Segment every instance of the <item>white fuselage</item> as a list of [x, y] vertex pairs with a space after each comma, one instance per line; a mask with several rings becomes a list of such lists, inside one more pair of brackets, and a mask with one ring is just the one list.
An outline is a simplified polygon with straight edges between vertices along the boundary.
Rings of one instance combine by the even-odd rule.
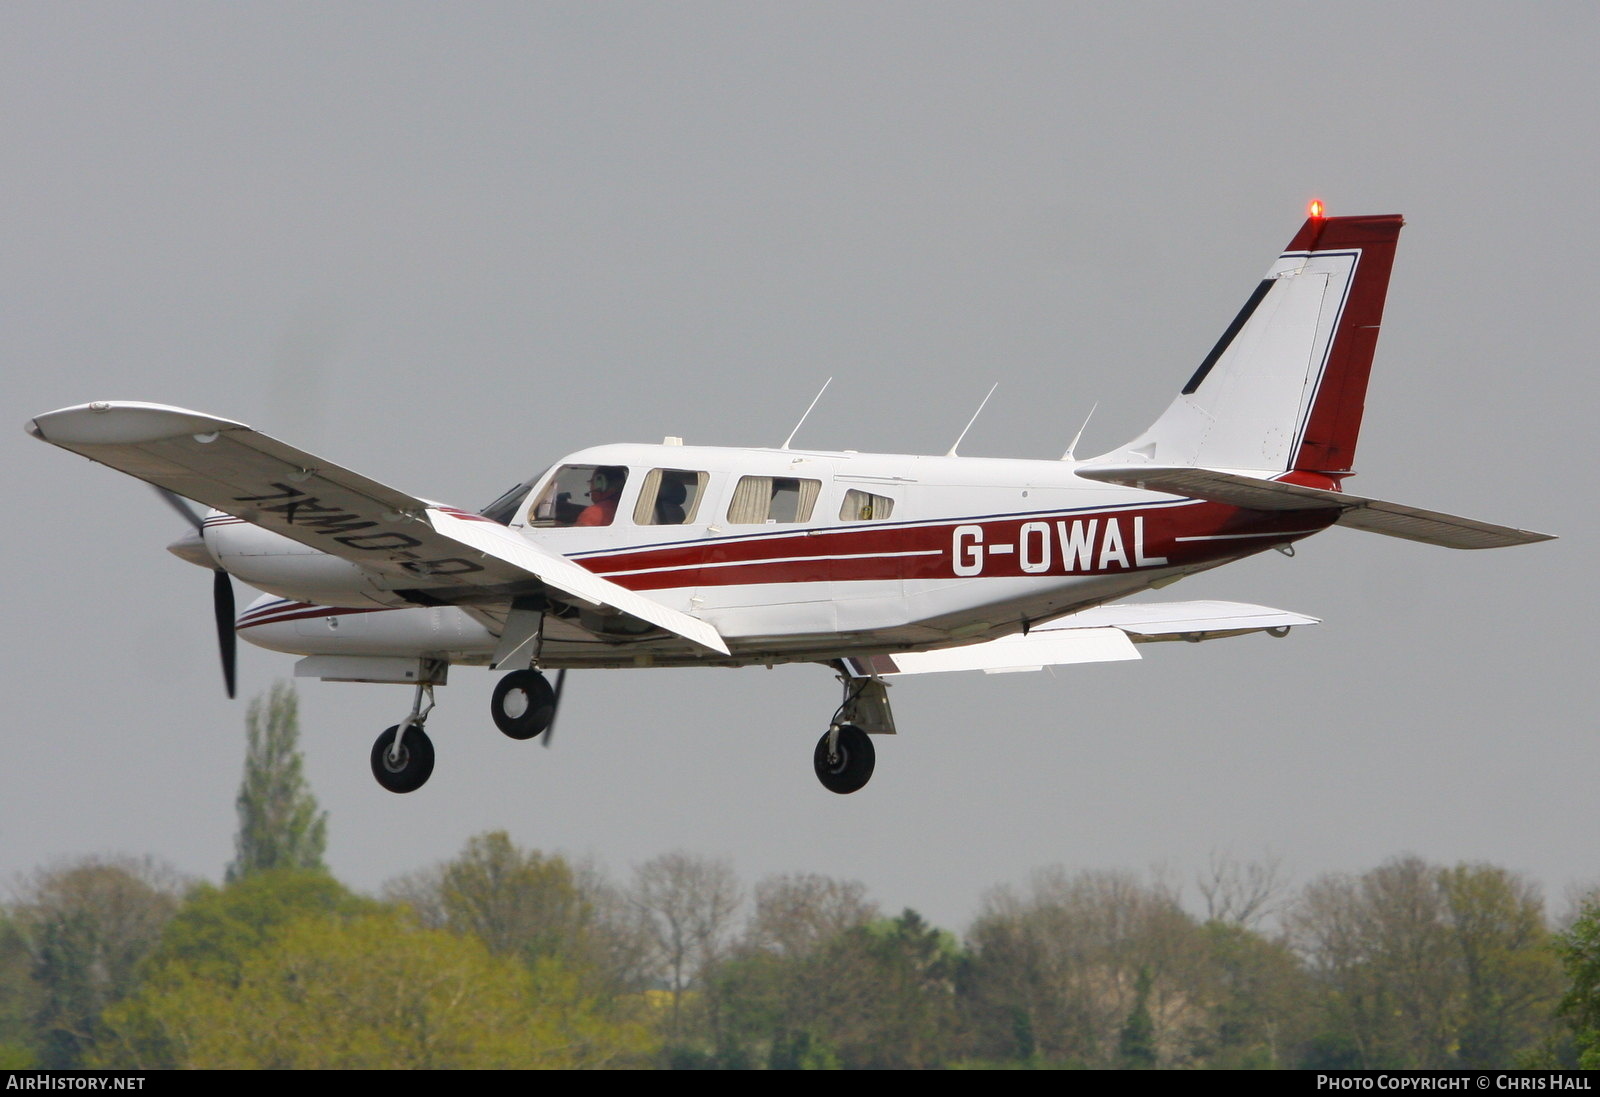
[[[538, 660], [547, 666], [724, 665], [829, 660], [843, 655], [940, 647], [1002, 635], [1318, 532], [1333, 515], [1253, 511], [1091, 481], [1075, 476], [1075, 462], [622, 444], [582, 450], [545, 474], [507, 516], [509, 528], [603, 576], [711, 624], [729, 645], [731, 656], [706, 653], [661, 633], [599, 637], [552, 615]], [[456, 663], [486, 663], [495, 648], [505, 606], [415, 606], [381, 580], [355, 565], [215, 512], [204, 533], [211, 556], [239, 579], [270, 592], [239, 616], [240, 634], [259, 646], [306, 655], [430, 656]], [[625, 468], [628, 477], [608, 526], [542, 526], [534, 513], [563, 468]], [[675, 511], [668, 525], [649, 507], [664, 475], [694, 485], [690, 509]]]

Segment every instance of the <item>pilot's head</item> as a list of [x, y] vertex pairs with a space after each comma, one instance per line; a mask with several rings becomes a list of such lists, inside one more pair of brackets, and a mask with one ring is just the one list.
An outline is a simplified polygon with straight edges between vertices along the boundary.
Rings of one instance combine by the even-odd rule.
[[591, 473], [589, 484], [589, 496], [591, 500], [598, 502], [617, 498], [625, 482], [627, 472], [624, 468], [612, 466], [600, 466]]

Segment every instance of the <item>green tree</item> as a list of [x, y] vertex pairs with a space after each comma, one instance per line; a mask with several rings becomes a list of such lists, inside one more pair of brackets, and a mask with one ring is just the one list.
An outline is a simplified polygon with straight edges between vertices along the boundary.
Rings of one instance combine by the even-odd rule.
[[1124, 1067], [1134, 1069], [1147, 1069], [1156, 1066], [1156, 1051], [1154, 1037], [1154, 1024], [1148, 1005], [1152, 981], [1148, 971], [1141, 968], [1136, 978], [1134, 1005], [1123, 1026], [1119, 1038], [1119, 1056]]
[[1550, 1034], [1550, 1008], [1560, 992], [1542, 905], [1535, 888], [1505, 870], [1485, 865], [1433, 866], [1417, 858], [1403, 856], [1357, 877], [1332, 874], [1308, 885], [1294, 919], [1296, 933], [1322, 991], [1323, 1029], [1308, 1067], [1433, 1068], [1513, 1066], [1518, 1054], [1541, 1045]]
[[504, 830], [472, 837], [459, 855], [435, 869], [405, 877], [387, 886], [386, 895], [413, 905], [424, 924], [476, 935], [494, 953], [521, 957], [530, 962], [544, 955], [561, 955], [569, 960], [580, 952], [589, 915], [575, 885], [573, 873], [563, 858], [517, 847]]
[[1325, 1029], [1318, 1043], [1339, 1057], [1335, 1062], [1314, 1062], [1307, 1065], [1341, 1065], [1353, 1054], [1351, 1065], [1366, 1069], [1385, 1067], [1408, 1069], [1446, 1067], [1451, 1038], [1451, 1004], [1457, 994], [1457, 973], [1445, 924], [1446, 906], [1437, 886], [1436, 869], [1416, 857], [1396, 858], [1358, 877], [1341, 874], [1326, 875], [1308, 884], [1294, 919], [1297, 934], [1324, 991]]
[[1557, 938], [1557, 951], [1568, 981], [1568, 989], [1560, 1005], [1560, 1012], [1570, 1025], [1578, 1048], [1580, 1068], [1588, 1070], [1600, 1070], [1600, 900], [1590, 900], [1570, 928]]
[[1548, 1036], [1550, 1011], [1560, 993], [1558, 962], [1552, 950], [1542, 901], [1535, 886], [1500, 867], [1462, 864], [1438, 873], [1462, 980], [1455, 1061], [1464, 1068], [1511, 1067], [1518, 1052], [1532, 1047]]
[[1205, 940], [1198, 924], [1180, 908], [1173, 891], [1120, 872], [1068, 872], [1052, 869], [1039, 872], [1025, 892], [1003, 887], [991, 893], [969, 935], [971, 959], [963, 987], [963, 1003], [977, 1032], [979, 1053], [988, 1061], [1033, 1061], [1053, 1065], [1109, 1068], [1122, 1062], [1121, 1046], [1125, 1027], [1139, 1005], [1141, 971], [1148, 980], [1143, 1009], [1149, 1020], [1147, 1044], [1158, 1067], [1191, 1065], [1197, 1057], [1193, 1033], [1204, 1030], [1210, 1007]]
[[[805, 936], [784, 935], [790, 946], [776, 946], [760, 927], [734, 956], [717, 965], [707, 978], [722, 1016], [715, 1062], [726, 1067], [763, 1062], [774, 1069], [873, 1068], [933, 1068], [960, 1057], [964, 1049], [954, 991], [963, 957], [955, 939], [908, 909], [898, 918], [859, 922], [853, 918], [825, 938], [811, 937], [800, 949], [791, 946]], [[828, 896], [850, 895], [846, 910], [860, 909], [852, 887], [812, 877], [806, 891], [844, 915]], [[808, 914], [802, 921], [816, 927], [818, 920]]]
[[39, 1001], [38, 989], [32, 978], [30, 956], [21, 932], [7, 910], [0, 909], [0, 1070], [30, 1068], [35, 1066], [33, 1018], [37, 1015]]
[[1198, 992], [1205, 1006], [1202, 1023], [1191, 1030], [1196, 1059], [1208, 1067], [1222, 1069], [1277, 1069], [1295, 1065], [1313, 1024], [1314, 986], [1285, 937], [1271, 937], [1236, 923], [1210, 921], [1201, 927], [1204, 952], [1203, 982]]
[[234, 861], [227, 867], [226, 878], [230, 883], [258, 871], [282, 868], [324, 869], [323, 856], [326, 845], [326, 813], [320, 812], [303, 774], [303, 763], [298, 747], [298, 701], [292, 683], [278, 681], [265, 696], [253, 700], [247, 713], [247, 752], [244, 773], [236, 803], [239, 820]]
[[422, 928], [400, 907], [387, 907], [353, 916], [305, 915], [280, 926], [264, 943], [237, 956], [236, 983], [181, 963], [107, 1014], [107, 1025], [122, 1040], [115, 1059], [125, 1065], [220, 1069], [307, 1068], [315, 1069], [570, 1068], [634, 1064], [653, 1049], [644, 1026], [614, 1023], [602, 1014], [558, 961], [546, 958], [530, 968], [513, 958], [494, 956], [478, 938]]
[[186, 1063], [183, 1026], [174, 1026], [158, 1004], [170, 1000], [194, 1001], [200, 991], [223, 998], [236, 993], [246, 980], [246, 964], [254, 954], [271, 947], [286, 926], [307, 918], [341, 922], [383, 911], [382, 904], [355, 895], [325, 872], [299, 869], [261, 871], [221, 888], [207, 883], [195, 887], [162, 932], [158, 946], [144, 959], [136, 992], [113, 1015], [112, 1035], [97, 1048], [95, 1059], [100, 1066], [173, 1069]]
[[[519, 847], [503, 830], [472, 837], [458, 856], [438, 866], [393, 880], [384, 889], [385, 897], [411, 906], [424, 926], [475, 935], [495, 954], [514, 956], [533, 966], [541, 957], [555, 957], [579, 976], [588, 990], [620, 1005], [624, 996], [644, 989], [639, 965], [644, 948], [636, 922], [595, 874], [576, 872], [563, 857]], [[621, 924], [609, 914], [623, 913]]]
[[20, 901], [13, 907], [10, 933], [26, 954], [33, 990], [31, 995], [33, 1042], [40, 1067], [77, 1068], [102, 1035], [101, 1012], [134, 989], [141, 963], [156, 946], [169, 919], [178, 908], [178, 879], [173, 872], [148, 860], [88, 858], [59, 868], [39, 871], [26, 882]]
[[169, 923], [147, 965], [146, 980], [159, 981], [169, 969], [181, 968], [225, 985], [239, 985], [242, 957], [268, 944], [284, 925], [307, 916], [349, 918], [380, 911], [384, 905], [353, 893], [326, 872], [311, 869], [282, 868], [257, 872], [220, 888], [206, 882], [194, 888]]

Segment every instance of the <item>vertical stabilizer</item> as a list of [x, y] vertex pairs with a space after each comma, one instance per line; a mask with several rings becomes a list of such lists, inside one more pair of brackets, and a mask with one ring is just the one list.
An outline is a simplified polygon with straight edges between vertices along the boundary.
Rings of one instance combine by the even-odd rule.
[[1334, 475], [1351, 472], [1368, 381], [1402, 217], [1395, 215], [1308, 219], [1164, 414], [1138, 439], [1104, 458], [1119, 462], [1279, 472], [1292, 469]]

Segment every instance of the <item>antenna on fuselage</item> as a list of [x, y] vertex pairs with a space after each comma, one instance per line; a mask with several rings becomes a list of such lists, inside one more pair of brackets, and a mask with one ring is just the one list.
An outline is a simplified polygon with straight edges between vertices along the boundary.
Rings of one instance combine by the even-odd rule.
[[1070, 461], [1075, 459], [1075, 448], [1094, 413], [1098, 406], [1098, 401], [1092, 407], [1061, 459], [1063, 461]]
[[950, 457], [957, 457], [957, 449], [997, 388], [999, 382], [995, 382], [980, 404], [969, 421], [945, 456]]
[[833, 379], [831, 376], [826, 381], [803, 414], [790, 434], [779, 448], [783, 450], [788, 450], [793, 439]]

